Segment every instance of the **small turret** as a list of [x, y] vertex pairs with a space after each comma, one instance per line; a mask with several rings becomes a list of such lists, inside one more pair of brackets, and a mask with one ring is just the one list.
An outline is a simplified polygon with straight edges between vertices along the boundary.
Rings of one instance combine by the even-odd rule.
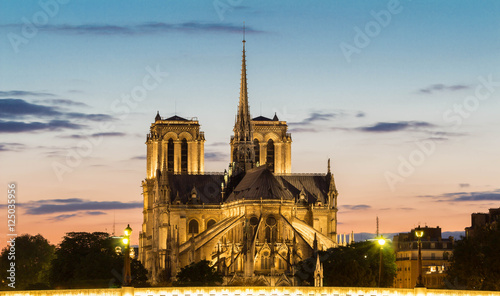
[[155, 122], [160, 121], [161, 120], [161, 116], [159, 115], [159, 111], [157, 111], [157, 114], [155, 118]]

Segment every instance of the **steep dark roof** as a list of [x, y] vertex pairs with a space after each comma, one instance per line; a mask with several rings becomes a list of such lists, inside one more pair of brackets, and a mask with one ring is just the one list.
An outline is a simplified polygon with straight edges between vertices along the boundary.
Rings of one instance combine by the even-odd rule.
[[281, 183], [283, 187], [287, 188], [290, 193], [295, 197], [299, 196], [300, 192], [304, 189], [308, 203], [314, 203], [318, 201], [324, 203], [326, 203], [328, 199], [329, 183], [330, 181], [328, 175], [322, 175], [299, 174], [295, 175], [279, 175], [275, 178]]
[[263, 116], [260, 116], [253, 118], [252, 121], [274, 121], [271, 119]]
[[188, 121], [188, 120], [179, 116], [175, 115], [171, 117], [170, 117], [164, 120], [173, 121]]
[[188, 203], [191, 197], [191, 192], [194, 186], [198, 194], [198, 199], [203, 203], [208, 204], [215, 203], [217, 204], [221, 202], [221, 184], [223, 181], [223, 174], [213, 174], [207, 175], [203, 174], [199, 175], [179, 174], [174, 175], [169, 173], [169, 183], [171, 187], [171, 199], [173, 202], [177, 195], [178, 194], [182, 203]]
[[287, 190], [285, 188], [267, 168], [266, 166], [261, 166], [251, 170], [249, 170], [227, 199], [228, 202], [241, 199], [250, 200], [270, 199], [274, 199], [281, 200], [279, 199], [293, 200], [294, 198], [292, 194]]

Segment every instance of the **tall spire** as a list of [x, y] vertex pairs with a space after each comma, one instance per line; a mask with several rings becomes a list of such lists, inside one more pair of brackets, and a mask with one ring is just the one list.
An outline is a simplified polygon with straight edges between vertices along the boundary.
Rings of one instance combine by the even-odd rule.
[[243, 37], [242, 44], [243, 42], [242, 61], [241, 73], [240, 90], [240, 95], [239, 100], [238, 111], [235, 125], [234, 130], [235, 134], [235, 138], [239, 141], [252, 141], [252, 136], [251, 119], [249, 110], [248, 99], [247, 83], [246, 70], [246, 59], [245, 42], [246, 44], [245, 35], [245, 28], [243, 28]]
[[246, 70], [246, 53], [245, 46], [246, 42], [245, 37], [245, 27], [243, 27], [243, 39], [242, 62], [241, 71], [240, 92], [238, 108], [234, 129], [234, 138], [232, 139], [233, 157], [233, 162], [235, 162], [240, 170], [245, 171], [250, 168], [254, 167], [255, 157], [255, 153], [253, 145], [253, 131], [248, 101], [247, 81]]

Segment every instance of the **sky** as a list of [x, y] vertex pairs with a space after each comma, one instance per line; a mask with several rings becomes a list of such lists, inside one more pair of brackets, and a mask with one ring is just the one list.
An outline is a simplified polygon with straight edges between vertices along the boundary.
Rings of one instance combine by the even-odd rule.
[[258, 1], [236, 0], [192, 1], [94, 1], [43, 0], [39, 1], [0, 1], [0, 178], [3, 195], [0, 211], [0, 243], [4, 244], [8, 233], [8, 184], [16, 183], [16, 233], [41, 234], [55, 244], [69, 231], [106, 231], [120, 236], [128, 223], [133, 229], [132, 244], [137, 244], [142, 221], [141, 181], [146, 177], [146, 136], [158, 110], [162, 116], [197, 117], [205, 134], [205, 171], [222, 172], [229, 163], [229, 146], [239, 95], [243, 21], [246, 28], [246, 47], [249, 100], [252, 116], [276, 116], [287, 121], [292, 137], [292, 173], [326, 173], [330, 157], [338, 191], [338, 233], [375, 232], [377, 215], [382, 233], [407, 232], [418, 225], [439, 226], [445, 231], [463, 231], [470, 223], [470, 214], [500, 206], [500, 1]]

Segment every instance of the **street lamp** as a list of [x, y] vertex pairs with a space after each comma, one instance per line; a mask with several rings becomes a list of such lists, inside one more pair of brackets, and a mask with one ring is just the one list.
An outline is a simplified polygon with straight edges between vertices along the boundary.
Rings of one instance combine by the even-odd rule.
[[423, 283], [422, 272], [422, 265], [421, 246], [421, 238], [423, 237], [424, 233], [424, 232], [420, 227], [416, 229], [415, 230], [415, 235], [418, 239], [418, 270], [419, 274], [416, 282], [416, 286], [414, 287], [425, 287]]
[[123, 285], [126, 286], [130, 286], [131, 284], [131, 277], [130, 256], [130, 236], [132, 232], [132, 230], [128, 224], [124, 231], [124, 235], [123, 240], [122, 240], [125, 246], [124, 259], [124, 281]]
[[378, 286], [379, 288], [381, 283], [382, 265], [383, 261], [382, 252], [383, 247], [387, 241], [382, 237], [377, 240], [379, 241], [377, 241], [380, 246], [380, 256], [379, 271]]

